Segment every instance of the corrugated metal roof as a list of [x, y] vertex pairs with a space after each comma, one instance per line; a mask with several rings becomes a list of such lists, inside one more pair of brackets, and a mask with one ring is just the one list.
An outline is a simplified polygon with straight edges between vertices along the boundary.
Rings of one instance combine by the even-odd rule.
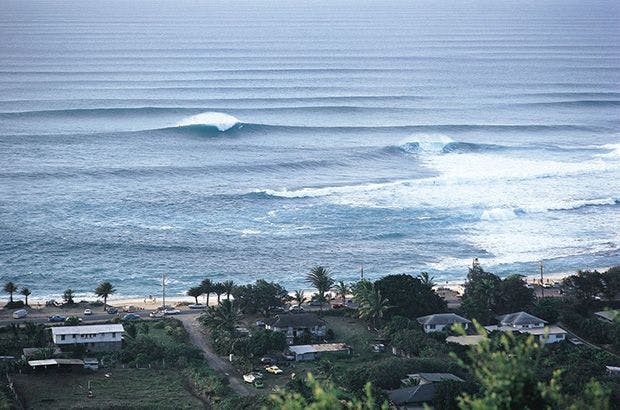
[[66, 326], [52, 327], [52, 334], [55, 335], [80, 334], [114, 333], [113, 332], [119, 333], [124, 331], [123, 324], [102, 324], [100, 325], [72, 326]]
[[292, 352], [296, 354], [316, 353], [321, 352], [335, 352], [349, 349], [347, 345], [343, 343], [332, 343], [330, 344], [322, 344], [306, 345], [302, 345], [290, 346], [289, 349]]
[[63, 359], [60, 358], [56, 359], [32, 360], [27, 363], [32, 367], [42, 366], [59, 365], [82, 365], [85, 363], [79, 359]]

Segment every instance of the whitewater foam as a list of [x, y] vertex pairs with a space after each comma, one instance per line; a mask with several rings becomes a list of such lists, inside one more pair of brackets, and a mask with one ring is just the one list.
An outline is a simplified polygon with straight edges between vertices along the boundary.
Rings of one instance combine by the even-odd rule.
[[194, 126], [198, 125], [215, 127], [222, 132], [226, 131], [240, 123], [240, 121], [235, 117], [224, 113], [214, 112], [205, 112], [185, 118], [177, 123], [177, 127]]

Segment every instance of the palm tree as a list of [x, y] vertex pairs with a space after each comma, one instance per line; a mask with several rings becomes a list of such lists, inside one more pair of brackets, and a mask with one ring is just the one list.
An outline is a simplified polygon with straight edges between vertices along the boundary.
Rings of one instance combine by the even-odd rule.
[[383, 297], [379, 289], [374, 286], [373, 283], [371, 291], [365, 293], [364, 297], [360, 304], [358, 312], [360, 318], [368, 320], [372, 324], [375, 329], [378, 323], [382, 320], [386, 311], [390, 309], [389, 300]]
[[234, 281], [230, 280], [229, 280], [222, 282], [222, 286], [225, 293], [227, 297], [227, 299], [230, 299], [230, 297], [234, 289], [235, 285]]
[[200, 287], [202, 290], [203, 294], [206, 294], [207, 300], [207, 307], [209, 304], [210, 293], [214, 290], [213, 289], [214, 284], [210, 279], [206, 278], [201, 282]]
[[74, 304], [73, 295], [74, 297], [74, 291], [70, 288], [69, 288], [65, 290], [62, 297], [65, 302], [65, 303], [70, 305]]
[[232, 333], [239, 322], [241, 318], [241, 311], [236, 307], [232, 301], [228, 300], [224, 300], [216, 307], [212, 306], [208, 308], [206, 312], [201, 319], [204, 324], [213, 332], [224, 331]]
[[104, 299], [104, 303], [103, 307], [105, 311], [106, 310], [107, 300], [108, 297], [116, 292], [116, 290], [113, 286], [109, 281], [105, 281], [100, 283], [99, 283], [95, 290], [95, 294], [99, 297], [103, 297]]
[[24, 289], [23, 287], [20, 293], [25, 297], [25, 305], [28, 306], [28, 296], [32, 295], [31, 294], [31, 292], [26, 286]]
[[299, 305], [301, 305], [305, 302], [306, 298], [303, 290], [296, 290], [292, 299]]
[[315, 266], [306, 276], [306, 281], [311, 284], [317, 289], [318, 293], [318, 297], [321, 302], [325, 302], [325, 293], [333, 287], [334, 283], [334, 279], [331, 277], [329, 269], [321, 266]]
[[223, 284], [218, 282], [213, 285], [213, 291], [216, 295], [217, 296], [217, 300], [218, 306], [220, 303], [221, 295], [225, 293], [226, 291]]
[[13, 293], [17, 291], [18, 289], [18, 287], [12, 282], [10, 281], [5, 284], [4, 289], [5, 292], [10, 294], [10, 303], [13, 303]]
[[419, 276], [417, 277], [422, 283], [422, 284], [432, 289], [435, 285], [436, 284], [434, 281], [435, 277], [434, 276], [430, 276], [428, 272], [421, 272]]
[[350, 289], [348, 285], [343, 281], [339, 281], [335, 286], [334, 289], [336, 293], [337, 297], [339, 294], [342, 298], [342, 304], [344, 305], [346, 302], [346, 295], [349, 293]]
[[372, 291], [373, 287], [373, 283], [367, 280], [363, 279], [355, 283], [350, 286], [355, 300], [358, 304], [362, 302], [366, 297], [366, 295]]
[[198, 304], [198, 297], [202, 295], [203, 293], [203, 291], [201, 287], [199, 286], [195, 286], [197, 287], [191, 287], [191, 288], [187, 290], [187, 296], [190, 296], [195, 298], [195, 303]]

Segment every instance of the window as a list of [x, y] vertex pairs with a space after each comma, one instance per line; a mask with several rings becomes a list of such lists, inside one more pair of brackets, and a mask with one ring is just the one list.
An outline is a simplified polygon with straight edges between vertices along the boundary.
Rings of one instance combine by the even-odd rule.
[[74, 333], [72, 336], [73, 339], [76, 339], [76, 335]]
[[65, 335], [61, 335], [61, 340], [65, 341], [63, 340], [65, 340]]
[[436, 326], [433, 324], [431, 324], [427, 326], [429, 327], [427, 328], [431, 329], [435, 329]]
[[114, 331], [112, 334], [112, 338], [116, 338], [116, 334]]

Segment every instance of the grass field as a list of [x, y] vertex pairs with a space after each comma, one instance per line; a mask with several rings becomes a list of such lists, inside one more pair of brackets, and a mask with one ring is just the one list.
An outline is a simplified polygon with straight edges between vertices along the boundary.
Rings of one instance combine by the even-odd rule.
[[[176, 370], [130, 369], [113, 369], [89, 373], [80, 371], [60, 374], [51, 371], [32, 374], [15, 375], [14, 380], [17, 389], [24, 401], [27, 409], [44, 409], [57, 408], [62, 409], [85, 408], [161, 409], [165, 408], [186, 409], [194, 409], [204, 408], [203, 403], [189, 392], [183, 385]], [[94, 394], [93, 398], [87, 398], [89, 380]], [[110, 374], [110, 378], [105, 377], [106, 371]]]

